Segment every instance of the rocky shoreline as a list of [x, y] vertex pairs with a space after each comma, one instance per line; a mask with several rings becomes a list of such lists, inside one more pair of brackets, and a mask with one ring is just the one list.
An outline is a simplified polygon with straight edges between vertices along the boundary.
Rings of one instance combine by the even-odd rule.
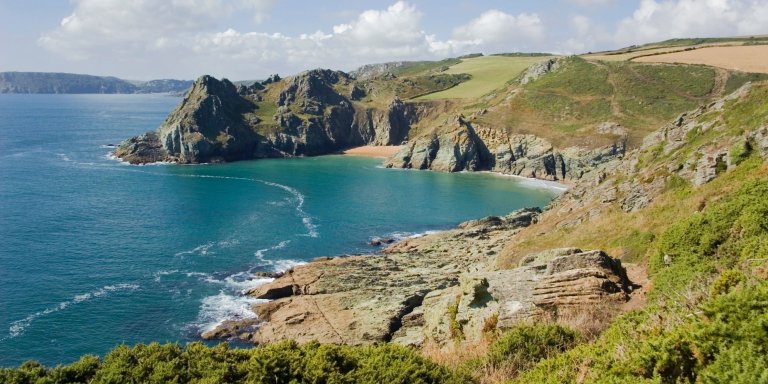
[[400, 241], [387, 247], [381, 255], [352, 256], [319, 258], [307, 264], [295, 267], [267, 284], [252, 289], [245, 294], [270, 301], [253, 306], [258, 318], [225, 322], [201, 336], [206, 339], [235, 339], [260, 344], [286, 339], [355, 345], [389, 342], [418, 346], [428, 342], [442, 344], [455, 340], [477, 341], [485, 332], [506, 328], [521, 322], [553, 320], [596, 306], [616, 308], [628, 300], [633, 286], [620, 262], [599, 251], [583, 251], [575, 248], [557, 249], [530, 255], [516, 269], [498, 270], [494, 267], [495, 256], [502, 250], [510, 236], [537, 222], [542, 210], [536, 208], [525, 208], [502, 217], [493, 216], [462, 223], [455, 229]]

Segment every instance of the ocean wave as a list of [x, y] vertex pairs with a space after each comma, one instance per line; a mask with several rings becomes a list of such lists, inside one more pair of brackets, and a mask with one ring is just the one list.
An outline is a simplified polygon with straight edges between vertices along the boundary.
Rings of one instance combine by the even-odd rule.
[[263, 261], [263, 257], [265, 253], [270, 251], [282, 249], [286, 247], [291, 241], [289, 240], [285, 240], [283, 241], [282, 241], [278, 244], [274, 246], [268, 248], [260, 249], [255, 252], [255, 256], [261, 260]]
[[255, 304], [269, 301], [248, 296], [238, 295], [233, 295], [222, 290], [219, 294], [203, 298], [201, 302], [201, 309], [196, 320], [191, 326], [204, 332], [212, 330], [227, 320], [239, 320], [252, 318], [256, 318], [256, 314], [252, 311], [251, 307]]
[[126, 283], [120, 284], [108, 285], [93, 291], [76, 295], [69, 300], [61, 302], [52, 307], [47, 308], [29, 315], [23, 319], [12, 322], [9, 328], [8, 336], [0, 340], [14, 338], [24, 333], [29, 326], [35, 321], [40, 318], [65, 309], [73, 305], [94, 299], [104, 297], [114, 292], [123, 291], [132, 291], [141, 287], [139, 285]]

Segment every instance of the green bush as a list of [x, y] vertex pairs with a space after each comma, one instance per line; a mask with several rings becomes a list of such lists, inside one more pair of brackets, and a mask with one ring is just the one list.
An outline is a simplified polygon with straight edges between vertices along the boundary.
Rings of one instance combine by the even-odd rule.
[[252, 349], [229, 349], [226, 344], [208, 347], [200, 343], [192, 343], [183, 348], [177, 344], [141, 344], [134, 347], [119, 346], [107, 354], [102, 364], [95, 356], [86, 356], [71, 365], [48, 369], [35, 362], [26, 362], [16, 369], [0, 369], [0, 382], [13, 384], [42, 383], [215, 383], [237, 382], [260, 383], [378, 383], [385, 382], [408, 383], [466, 383], [468, 378], [458, 376], [447, 369], [428, 360], [413, 349], [393, 344], [374, 346], [342, 346], [313, 343], [302, 345], [289, 341]]
[[712, 364], [707, 367], [701, 372], [700, 381], [703, 384], [730, 383], [746, 383], [764, 384], [768, 383], [768, 354], [765, 347], [761, 347], [750, 342], [746, 342], [733, 345], [729, 348], [722, 351], [718, 354]]
[[506, 332], [490, 346], [488, 357], [490, 363], [495, 366], [507, 366], [516, 371], [526, 370], [539, 361], [559, 354], [571, 348], [578, 342], [579, 338], [575, 331], [556, 324], [545, 324], [543, 325], [520, 325]]
[[654, 289], [651, 295], [656, 298], [677, 294], [697, 281], [705, 281], [715, 275], [718, 270], [731, 268], [739, 259], [767, 257], [766, 236], [768, 229], [768, 190], [768, 182], [758, 182], [745, 185], [733, 196], [707, 209], [702, 214], [695, 214], [671, 226], [660, 238], [657, 249], [650, 261], [650, 271], [654, 278]]

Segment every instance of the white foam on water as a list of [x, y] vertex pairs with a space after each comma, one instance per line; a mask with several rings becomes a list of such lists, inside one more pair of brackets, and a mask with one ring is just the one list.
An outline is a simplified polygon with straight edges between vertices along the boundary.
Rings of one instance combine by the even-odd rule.
[[206, 243], [198, 246], [190, 250], [181, 251], [176, 253], [175, 256], [179, 257], [187, 255], [204, 255], [202, 256], [208, 255], [209, 251], [216, 243], [210, 241]]
[[429, 230], [422, 232], [399, 232], [401, 231], [392, 232], [383, 236], [376, 236], [370, 237], [370, 240], [381, 239], [392, 239], [396, 241], [401, 241], [407, 239], [423, 237], [424, 236], [442, 232], [438, 230]]
[[254, 255], [261, 261], [264, 261], [263, 257], [265, 253], [270, 251], [282, 249], [286, 247], [291, 241], [289, 240], [285, 240], [274, 246], [267, 248], [257, 250]]
[[230, 248], [241, 243], [238, 239], [229, 238], [231, 239], [222, 240], [214, 242], [215, 241], [210, 241], [200, 245], [192, 249], [178, 252], [174, 255], [177, 257], [182, 257], [188, 255], [195, 255], [204, 256], [216, 254], [216, 250]]
[[312, 222], [312, 217], [304, 211], [305, 197], [303, 194], [294, 188], [282, 184], [260, 180], [256, 180], [264, 184], [282, 189], [293, 195], [297, 202], [295, 209], [298, 215], [302, 218], [302, 222], [307, 230], [309, 232], [305, 235], [314, 238], [319, 237], [319, 232], [317, 229], [317, 225]]
[[[257, 250], [254, 254], [258, 262], [258, 266], [262, 267], [266, 266], [272, 269], [273, 272], [284, 272], [298, 265], [306, 264], [306, 262], [299, 261], [288, 259], [269, 259], [265, 258], [265, 254], [270, 251], [281, 249], [286, 247], [290, 242], [290, 240], [286, 240], [281, 242], [273, 247]], [[249, 273], [253, 272], [253, 268], [249, 272]]]
[[12, 322], [9, 328], [9, 333], [7, 337], [0, 339], [3, 340], [13, 338], [23, 334], [28, 327], [36, 320], [40, 318], [65, 309], [73, 305], [91, 300], [97, 298], [105, 297], [112, 293], [120, 291], [132, 291], [137, 289], [141, 286], [135, 284], [123, 283], [122, 284], [108, 285], [93, 291], [73, 296], [70, 300], [63, 301], [53, 306], [29, 315], [23, 319]]
[[241, 272], [226, 277], [220, 282], [225, 285], [225, 286], [242, 294], [246, 293], [249, 290], [273, 281], [273, 278], [256, 278], [249, 272]]
[[255, 304], [269, 301], [248, 296], [228, 294], [224, 289], [219, 294], [203, 298], [201, 302], [201, 309], [197, 319], [193, 325], [204, 332], [212, 330], [227, 320], [240, 320], [244, 319], [255, 318], [256, 314], [252, 311], [251, 307]]

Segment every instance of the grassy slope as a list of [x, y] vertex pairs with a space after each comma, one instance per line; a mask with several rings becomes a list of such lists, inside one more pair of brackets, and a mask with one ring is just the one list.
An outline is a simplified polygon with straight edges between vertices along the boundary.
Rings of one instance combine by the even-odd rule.
[[545, 60], [548, 57], [536, 56], [532, 57], [520, 56], [507, 57], [503, 56], [485, 56], [475, 58], [463, 59], [461, 63], [452, 66], [444, 73], [453, 74], [460, 74], [465, 73], [471, 75], [472, 79], [452, 88], [420, 97], [421, 100], [431, 100], [448, 98], [475, 99], [485, 95], [494, 90], [504, 87], [506, 82], [516, 77], [532, 64]]
[[[718, 142], [727, 137], [739, 137], [742, 133], [768, 124], [768, 83], [755, 87], [748, 98], [729, 104], [725, 112], [701, 116], [701, 121], [718, 120], [720, 129], [690, 136], [686, 145], [666, 156], [658, 156], [655, 148], [647, 149], [640, 166], [648, 171], [641, 175], [667, 178], [666, 190], [650, 206], [639, 212], [625, 213], [615, 207], [598, 217], [572, 229], [536, 228], [537, 237], [523, 231], [519, 237], [522, 241], [509, 245], [519, 254], [543, 248], [570, 246], [606, 249], [633, 262], [648, 263], [652, 287], [647, 308], [623, 315], [594, 343], [586, 343], [567, 353], [544, 361], [519, 379], [520, 383], [529, 382], [764, 382], [768, 381], [767, 355], [768, 329], [764, 325], [768, 318], [768, 205], [768, 165], [755, 154], [739, 156], [741, 164], [701, 187], [693, 187], [681, 179], [664, 173], [664, 169], [681, 161], [697, 148], [709, 142]], [[621, 182], [619, 176], [608, 182]], [[514, 265], [515, 257], [505, 262]]]
[[[706, 66], [641, 64], [625, 62], [590, 62], [577, 57], [566, 58], [559, 70], [524, 86], [510, 85], [509, 92], [517, 92], [517, 97], [509, 98], [507, 93], [487, 103], [490, 112], [477, 120], [485, 126], [499, 127], [513, 133], [531, 133], [547, 139], [559, 146], [582, 145], [587, 147], [607, 144], [617, 138], [610, 135], [598, 135], [594, 128], [600, 123], [608, 121], [616, 122], [627, 128], [630, 146], [638, 144], [643, 137], [680, 113], [709, 102], [724, 95], [722, 87], [716, 87], [718, 72]], [[728, 88], [742, 85], [748, 78], [742, 76], [729, 78]]]

